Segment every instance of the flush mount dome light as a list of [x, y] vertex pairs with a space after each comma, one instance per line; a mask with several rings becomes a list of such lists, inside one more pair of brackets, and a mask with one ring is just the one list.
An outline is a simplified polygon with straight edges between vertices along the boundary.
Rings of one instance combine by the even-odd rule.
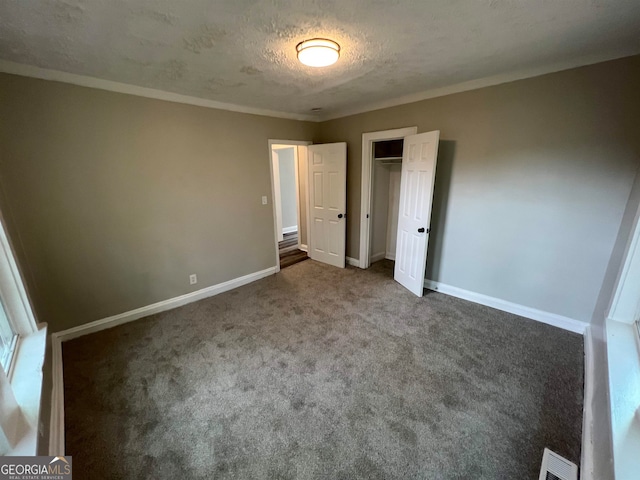
[[313, 67], [324, 67], [334, 64], [338, 59], [340, 55], [340, 46], [335, 42], [327, 39], [315, 38], [314, 39], [306, 40], [298, 44], [296, 48], [299, 61], [305, 65]]

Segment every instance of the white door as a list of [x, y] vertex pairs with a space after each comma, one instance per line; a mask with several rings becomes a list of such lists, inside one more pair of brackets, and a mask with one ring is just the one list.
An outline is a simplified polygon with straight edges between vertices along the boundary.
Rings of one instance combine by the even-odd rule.
[[395, 264], [394, 279], [419, 297], [423, 295], [429, 233], [439, 136], [439, 130], [405, 137], [404, 142], [400, 192], [400, 208], [398, 222], [396, 259]]
[[312, 145], [308, 146], [309, 167], [310, 236], [309, 241], [309, 256], [315, 260], [342, 268], [345, 268], [346, 202], [346, 142], [328, 144]]

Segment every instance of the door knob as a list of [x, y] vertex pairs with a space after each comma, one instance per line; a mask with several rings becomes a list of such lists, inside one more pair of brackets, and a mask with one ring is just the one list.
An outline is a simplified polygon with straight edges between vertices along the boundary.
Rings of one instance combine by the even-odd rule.
[[423, 233], [425, 232], [425, 228], [421, 227], [422, 228], [418, 228], [418, 233]]
[[340, 219], [343, 218], [343, 214], [338, 214], [338, 218]]

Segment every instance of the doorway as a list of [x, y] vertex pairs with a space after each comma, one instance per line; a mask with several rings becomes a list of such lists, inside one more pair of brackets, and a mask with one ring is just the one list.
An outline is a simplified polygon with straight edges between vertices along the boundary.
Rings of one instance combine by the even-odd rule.
[[360, 238], [359, 267], [365, 269], [372, 263], [386, 258], [395, 261], [396, 240], [400, 187], [400, 179], [403, 151], [402, 146], [405, 136], [417, 134], [417, 126], [397, 129], [367, 133], [363, 133], [362, 156], [362, 176]]
[[[367, 268], [374, 259], [390, 258], [394, 260], [394, 279], [417, 296], [423, 296], [427, 258], [427, 252], [431, 229], [430, 225], [440, 131], [434, 131], [417, 134], [413, 128], [363, 134], [363, 218], [361, 224], [360, 268]], [[397, 165], [401, 166], [399, 172], [391, 169]]]
[[307, 183], [307, 147], [311, 142], [276, 140], [269, 140], [270, 167], [272, 184], [272, 200], [274, 216], [274, 222], [276, 253], [276, 271], [304, 260], [308, 259], [308, 240], [309, 236], [307, 219], [309, 214]]

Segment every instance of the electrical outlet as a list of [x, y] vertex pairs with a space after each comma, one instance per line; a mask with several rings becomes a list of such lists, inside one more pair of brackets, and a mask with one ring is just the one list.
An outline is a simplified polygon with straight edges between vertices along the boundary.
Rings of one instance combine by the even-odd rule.
[[197, 276], [196, 274], [192, 274], [189, 277], [190, 286], [191, 285], [197, 284]]
[[267, 205], [268, 201], [267, 198], [267, 196], [262, 196], [262, 205]]

